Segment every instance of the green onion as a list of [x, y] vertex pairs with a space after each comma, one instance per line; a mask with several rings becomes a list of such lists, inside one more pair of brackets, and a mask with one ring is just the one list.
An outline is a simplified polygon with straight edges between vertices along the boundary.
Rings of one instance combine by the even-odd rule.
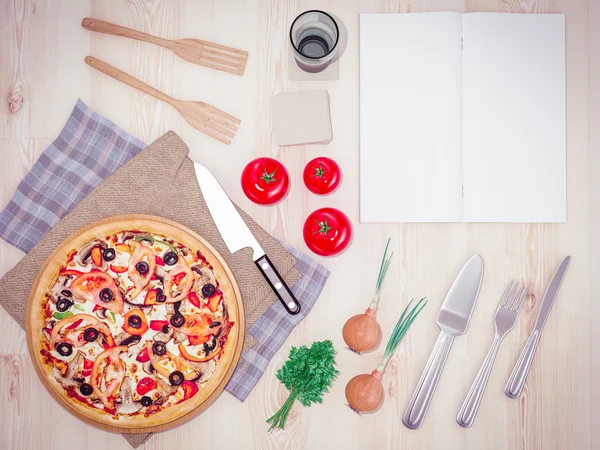
[[377, 281], [374, 295], [372, 300], [369, 306], [369, 309], [373, 310], [377, 308], [377, 306], [383, 281], [387, 273], [393, 253], [393, 251], [387, 259], [386, 258], [387, 254], [389, 245], [391, 238], [388, 238], [381, 263]]
[[406, 306], [391, 335], [380, 363], [374, 371], [369, 374], [361, 374], [354, 377], [350, 380], [346, 386], [345, 393], [346, 399], [351, 409], [358, 413], [367, 413], [376, 411], [380, 406], [384, 399], [384, 389], [381, 381], [387, 364], [394, 353], [405, 334], [426, 303], [424, 297], [411, 309], [414, 299]]
[[426, 301], [424, 304], [425, 296], [413, 307], [407, 315], [407, 312], [415, 299], [411, 300], [404, 310], [393, 331], [388, 342], [381, 361], [377, 369], [379, 371], [383, 371], [392, 355], [393, 355], [400, 342], [416, 317], [427, 303]]

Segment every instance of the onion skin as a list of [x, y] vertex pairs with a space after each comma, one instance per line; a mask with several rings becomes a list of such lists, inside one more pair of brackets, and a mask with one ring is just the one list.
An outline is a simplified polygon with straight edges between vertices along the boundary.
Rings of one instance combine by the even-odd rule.
[[358, 353], [368, 352], [377, 348], [381, 339], [382, 334], [380, 326], [375, 317], [375, 310], [369, 309], [363, 314], [356, 315], [350, 318], [345, 324], [342, 331], [344, 341], [351, 350]]
[[383, 401], [384, 392], [381, 380], [383, 373], [376, 370], [369, 374], [363, 374], [356, 376], [350, 380], [346, 386], [345, 391], [346, 400], [351, 409], [358, 413], [368, 413], [376, 411]]

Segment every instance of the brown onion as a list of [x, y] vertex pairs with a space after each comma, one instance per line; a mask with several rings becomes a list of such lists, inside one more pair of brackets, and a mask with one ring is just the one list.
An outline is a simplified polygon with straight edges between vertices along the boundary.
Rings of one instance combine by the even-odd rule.
[[370, 374], [363, 374], [356, 376], [349, 381], [345, 389], [345, 394], [349, 407], [358, 413], [369, 413], [378, 409], [382, 402], [384, 393], [381, 381], [382, 372], [375, 370]]
[[381, 339], [381, 329], [375, 317], [378, 306], [382, 284], [388, 269], [393, 252], [388, 259], [387, 255], [390, 239], [388, 238], [381, 263], [375, 290], [373, 297], [365, 313], [353, 316], [346, 322], [342, 330], [343, 338], [350, 350], [359, 353], [372, 351], [377, 347]]
[[355, 315], [348, 320], [344, 326], [342, 332], [344, 341], [352, 351], [359, 353], [368, 352], [374, 350], [378, 345], [381, 339], [382, 334], [380, 326], [375, 317], [375, 311], [369, 308], [364, 314]]
[[[351, 379], [348, 383], [345, 390], [345, 395], [349, 405], [356, 413], [368, 413], [377, 410], [381, 404], [383, 400], [384, 393], [381, 379], [388, 363], [393, 354], [410, 326], [425, 305], [422, 298], [411, 310], [413, 300], [407, 305], [392, 332], [380, 363], [372, 373], [359, 375]], [[366, 319], [356, 319], [360, 322]], [[368, 316], [369, 310], [364, 314]]]

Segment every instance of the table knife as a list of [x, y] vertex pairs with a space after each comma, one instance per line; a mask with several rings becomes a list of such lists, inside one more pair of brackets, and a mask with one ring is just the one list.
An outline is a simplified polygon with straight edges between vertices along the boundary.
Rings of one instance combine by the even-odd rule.
[[288, 313], [294, 315], [299, 313], [301, 309], [300, 304], [291, 291], [244, 221], [231, 201], [219, 183], [209, 170], [200, 164], [194, 163], [195, 173], [205, 201], [218, 230], [230, 252], [234, 253], [242, 248], [251, 247], [253, 251], [253, 259], [256, 265]]
[[447, 294], [439, 313], [436, 322], [441, 331], [420, 379], [402, 419], [405, 426], [410, 429], [417, 429], [421, 427], [439, 380], [451, 348], [455, 336], [465, 334], [480, 290], [483, 276], [483, 258], [476, 254], [471, 257], [460, 271]]
[[561, 285], [571, 260], [571, 256], [567, 256], [560, 264], [547, 287], [542, 300], [535, 325], [505, 386], [504, 391], [507, 396], [511, 398], [517, 398], [520, 396], [539, 342], [540, 336], [551, 308], [553, 304]]

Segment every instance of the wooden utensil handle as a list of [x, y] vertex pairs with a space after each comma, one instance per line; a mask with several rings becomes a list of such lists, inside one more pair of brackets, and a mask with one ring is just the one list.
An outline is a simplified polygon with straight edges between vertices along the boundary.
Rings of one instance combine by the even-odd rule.
[[85, 61], [88, 65], [132, 87], [163, 101], [175, 106], [175, 99], [160, 91], [150, 86], [136, 78], [120, 70], [109, 64], [91, 56], [86, 56]]
[[101, 20], [100, 20], [87, 17], [82, 20], [82, 27], [88, 30], [116, 36], [121, 36], [133, 39], [152, 43], [166, 47], [168, 47], [171, 41], [154, 36], [135, 30]]

